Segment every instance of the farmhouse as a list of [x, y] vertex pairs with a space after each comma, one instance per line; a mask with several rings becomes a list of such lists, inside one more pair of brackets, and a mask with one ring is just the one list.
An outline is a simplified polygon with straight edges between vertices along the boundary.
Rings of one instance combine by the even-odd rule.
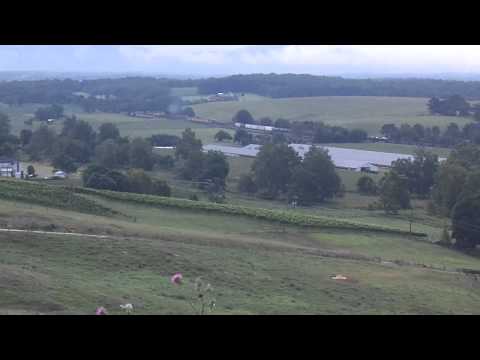
[[0, 176], [5, 177], [21, 177], [21, 170], [20, 163], [19, 161], [14, 159], [0, 158]]
[[[393, 161], [401, 159], [413, 159], [413, 156], [409, 155], [371, 151], [341, 148], [326, 146], [318, 146], [327, 150], [333, 162], [337, 168], [352, 170], [356, 171], [377, 172], [381, 167], [386, 168], [390, 167]], [[223, 152], [226, 156], [238, 156], [255, 157], [260, 150], [261, 145], [252, 144], [242, 147], [216, 145], [212, 144], [203, 147], [204, 151], [214, 150]], [[302, 158], [310, 149], [311, 145], [305, 144], [289, 144]], [[445, 160], [441, 157], [440, 161]]]

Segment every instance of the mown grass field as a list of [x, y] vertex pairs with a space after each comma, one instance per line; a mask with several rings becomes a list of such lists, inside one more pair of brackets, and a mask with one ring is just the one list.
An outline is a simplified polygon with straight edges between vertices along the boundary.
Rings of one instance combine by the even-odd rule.
[[327, 124], [343, 126], [349, 128], [360, 128], [365, 130], [371, 135], [378, 135], [383, 124], [390, 123], [400, 124], [405, 123], [414, 124], [419, 123], [425, 126], [432, 126], [437, 125], [444, 129], [451, 122], [455, 122], [462, 126], [471, 121], [470, 119], [428, 115], [427, 105], [428, 98], [371, 97], [311, 97], [305, 98], [270, 99], [265, 98], [261, 100], [221, 102], [194, 105], [194, 110], [200, 116], [226, 122], [230, 122], [235, 113], [242, 109], [249, 110], [256, 119], [266, 116], [276, 119], [281, 117], [295, 121], [322, 121]]
[[[474, 276], [456, 272], [457, 268], [480, 269], [480, 259], [403, 235], [358, 232], [339, 229], [302, 229], [286, 225], [282, 229], [268, 221], [229, 215], [149, 206], [88, 195], [88, 199], [102, 206], [120, 210], [121, 214], [97, 215], [32, 204], [27, 201], [8, 201], [0, 196], [0, 222], [3, 227], [109, 235], [103, 239], [63, 235], [8, 233], [0, 232], [0, 313], [27, 314], [93, 314], [97, 306], [105, 306], [111, 315], [122, 313], [118, 305], [129, 302], [134, 304], [136, 314], [191, 314], [192, 310], [186, 301], [194, 278], [200, 276], [212, 284], [217, 302], [217, 314], [479, 314], [480, 287]], [[183, 272], [186, 282], [178, 288], [169, 283], [169, 277], [176, 271]], [[348, 281], [332, 280], [335, 274], [347, 275]], [[414, 263], [435, 266], [437, 270], [412, 265]]]

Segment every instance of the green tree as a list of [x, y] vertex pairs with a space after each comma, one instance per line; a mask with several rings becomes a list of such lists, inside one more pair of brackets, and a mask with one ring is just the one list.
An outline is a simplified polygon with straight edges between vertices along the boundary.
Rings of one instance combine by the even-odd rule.
[[85, 185], [86, 187], [98, 189], [115, 191], [117, 189], [117, 185], [113, 179], [109, 176], [105, 174], [95, 173], [88, 178], [88, 179]]
[[153, 193], [153, 183], [151, 177], [147, 175], [143, 169], [130, 169], [127, 173], [130, 185], [130, 191], [136, 193], [150, 194]]
[[27, 152], [33, 160], [39, 160], [43, 158], [50, 157], [53, 152], [53, 146], [55, 142], [56, 136], [55, 132], [50, 128], [44, 125], [42, 125], [32, 133], [32, 137], [30, 143], [26, 149]]
[[248, 133], [245, 129], [237, 129], [234, 136], [234, 141], [235, 143], [239, 143], [243, 146], [253, 143], [253, 138], [252, 134]]
[[136, 138], [131, 142], [130, 147], [130, 152], [129, 156], [130, 160], [130, 166], [134, 168], [140, 168], [146, 170], [152, 170], [154, 162], [153, 154], [151, 145], [145, 140], [140, 138]]
[[459, 200], [453, 209], [452, 220], [452, 230], [453, 228], [452, 236], [455, 240], [455, 247], [462, 249], [468, 249], [473, 248], [480, 243], [480, 195], [478, 192], [475, 194], [466, 196]]
[[32, 130], [28, 129], [22, 129], [20, 133], [20, 142], [22, 146], [26, 146], [30, 143], [32, 136], [33, 133]]
[[73, 158], [65, 154], [60, 154], [55, 156], [52, 160], [52, 165], [57, 169], [59, 169], [69, 173], [73, 173], [74, 172], [78, 169], [78, 165]]
[[291, 127], [291, 124], [289, 120], [281, 118], [280, 118], [275, 121], [274, 126], [278, 128], [287, 128], [287, 129]]
[[115, 124], [111, 123], [103, 123], [99, 128], [98, 138], [98, 142], [101, 143], [108, 139], [114, 140], [118, 140], [120, 137], [120, 133], [118, 128]]
[[167, 182], [163, 180], [154, 180], [152, 183], [152, 193], [155, 195], [169, 197], [171, 194], [171, 189]]
[[196, 115], [192, 107], [187, 107], [182, 111], [183, 115], [185, 115], [189, 117], [195, 117]]
[[216, 141], [221, 142], [225, 140], [232, 140], [232, 136], [227, 132], [223, 130], [221, 130], [217, 132], [214, 137]]
[[379, 185], [380, 203], [387, 214], [388, 213], [397, 213], [401, 209], [406, 209], [410, 207], [410, 195], [408, 189], [408, 184], [406, 179], [401, 177], [400, 175], [393, 171], [390, 171], [380, 180]]
[[323, 201], [334, 196], [340, 190], [341, 182], [340, 178], [336, 172], [335, 167], [327, 151], [312, 146], [309, 151], [305, 154], [304, 159], [300, 165], [295, 168], [293, 172], [290, 186], [289, 197], [297, 199], [299, 204], [307, 205]]
[[188, 158], [184, 161], [182, 166], [180, 168], [180, 176], [187, 180], [199, 180], [202, 174], [204, 167], [205, 156], [202, 152], [199, 151], [190, 153]]
[[202, 148], [202, 144], [201, 140], [196, 138], [195, 133], [189, 127], [182, 133], [182, 137], [178, 143], [176, 147], [175, 155], [177, 159], [180, 158], [187, 160], [193, 152], [194, 153], [201, 152]]
[[392, 170], [398, 174], [407, 178], [409, 189], [410, 192], [425, 197], [429, 194], [435, 181], [435, 176], [439, 166], [438, 156], [422, 148], [418, 148], [415, 152], [413, 160], [409, 159], [399, 159], [392, 164]]
[[202, 180], [215, 180], [219, 183], [224, 187], [225, 185], [225, 180], [228, 175], [229, 171], [229, 164], [227, 160], [225, 155], [221, 152], [217, 151], [208, 151], [204, 156], [203, 165], [203, 169], [201, 177]]
[[108, 139], [96, 146], [95, 151], [95, 162], [102, 166], [108, 167], [110, 168], [114, 168], [118, 167], [118, 153], [119, 147], [117, 143], [112, 139]]
[[267, 126], [272, 126], [273, 124], [273, 122], [271, 118], [267, 117], [264, 117], [259, 120], [260, 125]]
[[265, 144], [260, 150], [252, 165], [252, 170], [255, 183], [263, 196], [270, 198], [274, 198], [280, 194], [286, 193], [294, 170], [300, 163], [301, 159], [293, 149], [286, 144]]
[[246, 110], [239, 110], [232, 119], [232, 122], [237, 123], [249, 124], [253, 124], [256, 122], [255, 121], [251, 114]]
[[371, 177], [367, 176], [363, 176], [358, 179], [357, 184], [357, 189], [359, 193], [370, 195], [374, 195], [378, 192], [377, 186], [375, 182]]
[[251, 176], [247, 174], [242, 174], [239, 178], [237, 186], [238, 191], [242, 193], [251, 194], [257, 192], [257, 187]]

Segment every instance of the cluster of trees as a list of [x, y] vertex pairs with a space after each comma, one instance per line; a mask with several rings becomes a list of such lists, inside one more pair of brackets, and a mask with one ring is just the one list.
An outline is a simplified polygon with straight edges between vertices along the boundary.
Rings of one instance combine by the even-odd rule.
[[306, 153], [303, 161], [293, 149], [284, 143], [274, 144], [270, 143], [262, 146], [252, 166], [250, 174], [245, 174], [240, 177], [238, 184], [238, 191], [251, 194], [255, 193], [264, 198], [273, 199], [281, 197], [285, 197], [302, 205], [309, 205], [317, 202], [321, 202], [340, 194], [343, 190], [343, 186], [332, 161], [327, 151], [312, 146], [310, 151]]
[[[368, 136], [367, 132], [361, 129], [354, 129], [350, 130], [340, 126], [331, 126], [327, 125], [322, 122], [302, 121], [291, 122], [286, 119], [280, 118], [275, 121], [268, 117], [264, 117], [256, 121], [250, 113], [246, 110], [239, 110], [232, 119], [233, 122], [238, 122], [246, 124], [253, 124], [290, 129], [289, 134], [277, 133], [273, 132], [272, 136], [278, 136], [274, 142], [284, 141], [299, 142], [303, 142], [308, 141], [316, 143], [342, 143], [351, 142], [355, 143], [367, 141]], [[243, 144], [248, 144], [253, 142], [262, 143], [260, 139], [250, 134], [245, 129], [238, 129], [234, 137], [234, 141]]]
[[129, 169], [126, 174], [119, 171], [115, 171], [103, 166], [91, 165], [82, 173], [82, 180], [85, 187], [107, 190], [125, 192], [129, 192], [145, 194], [151, 194], [161, 196], [171, 196], [171, 189], [165, 181], [157, 179], [154, 179], [141, 169]]
[[175, 151], [175, 157], [180, 162], [179, 169], [179, 174], [183, 179], [193, 181], [198, 183], [200, 188], [207, 190], [211, 200], [218, 201], [224, 201], [225, 182], [229, 172], [229, 165], [225, 156], [222, 152], [214, 151], [203, 152], [201, 140], [196, 138], [195, 133], [188, 127], [182, 134], [181, 138], [177, 144]]
[[156, 135], [152, 135], [149, 139], [152, 146], [163, 146], [167, 147], [170, 146], [175, 147], [178, 143], [180, 141], [180, 137], [179, 137], [175, 135], [163, 134], [154, 134]]
[[480, 243], [480, 218], [479, 214], [480, 200], [480, 146], [472, 144], [462, 144], [453, 150], [447, 160], [440, 165], [435, 178], [435, 182], [432, 192], [432, 202], [431, 210], [438, 213], [452, 217], [452, 237], [456, 240], [455, 245], [460, 248], [471, 248]]
[[377, 205], [388, 213], [396, 213], [401, 209], [406, 209], [410, 207], [410, 197], [413, 194], [421, 198], [427, 198], [431, 193], [436, 180], [439, 165], [438, 156], [421, 148], [415, 152], [413, 159], [400, 159], [392, 163], [391, 169], [380, 180], [378, 184], [369, 176], [362, 176], [357, 183], [357, 188], [360, 193], [368, 195], [379, 195], [379, 203]]
[[105, 123], [100, 126], [97, 133], [89, 123], [73, 116], [65, 119], [62, 130], [59, 134], [44, 124], [34, 131], [26, 129], [21, 132], [20, 137], [23, 148], [32, 160], [50, 160], [53, 166], [67, 172], [75, 172], [79, 166], [92, 162], [110, 168], [128, 167], [150, 170], [157, 164], [164, 167], [172, 167], [173, 157], [167, 157], [154, 154], [150, 142], [141, 138], [130, 139], [126, 137], [121, 137], [118, 128], [113, 123]]
[[247, 75], [237, 75], [220, 78], [214, 78], [198, 80], [196, 84], [200, 94], [209, 94], [230, 91], [240, 93], [253, 93], [276, 98], [295, 97], [328, 96], [390, 96], [413, 97], [430, 97], [434, 96], [442, 98], [455, 94], [468, 98], [480, 98], [480, 88], [477, 81], [462, 81], [419, 79], [348, 79], [340, 77], [331, 77], [300, 74], [251, 74]]
[[169, 94], [172, 86], [181, 85], [177, 81], [144, 77], [128, 77], [117, 79], [75, 80], [68, 79], [62, 80], [18, 81], [0, 82], [0, 102], [14, 106], [28, 103], [57, 104], [61, 105], [70, 104], [76, 104], [82, 106], [85, 111], [92, 112], [97, 110], [108, 112], [155, 111], [167, 111], [170, 104], [179, 100]]
[[64, 114], [64, 109], [61, 105], [54, 104], [53, 105], [45, 107], [41, 107], [36, 110], [34, 114], [35, 118], [36, 119], [40, 121], [46, 121], [49, 119], [60, 119]]
[[179, 80], [148, 77], [131, 77], [89, 80], [89, 79], [78, 80], [66, 79], [18, 81], [6, 81], [0, 83], [0, 102], [15, 105], [30, 103], [55, 104], [78, 104], [88, 111], [98, 110], [111, 112], [128, 111], [166, 111], [171, 103], [180, 100], [170, 94], [173, 87], [197, 87], [200, 94], [211, 94], [220, 92], [253, 93], [274, 98], [322, 96], [385, 96], [430, 97], [445, 98], [454, 94], [467, 98], [480, 98], [480, 88], [477, 81], [461, 81], [418, 79], [347, 79], [339, 77], [331, 77], [300, 74], [251, 74], [249, 75], [237, 75], [219, 78], [188, 80]]
[[344, 143], [348, 142], [357, 143], [366, 141], [368, 137], [367, 132], [361, 129], [354, 129], [350, 130], [339, 126], [333, 126], [327, 125], [322, 122], [304, 121], [300, 122], [294, 122], [291, 124], [289, 136], [293, 141], [303, 141], [306, 139], [310, 139], [315, 143]]
[[432, 97], [429, 101], [427, 105], [429, 110], [431, 114], [436, 115], [436, 114], [448, 116], [469, 116], [472, 109], [471, 106], [462, 96], [458, 95], [450, 96], [443, 100], [436, 97]]
[[414, 144], [428, 146], [437, 146], [450, 147], [455, 146], [465, 141], [480, 144], [480, 123], [476, 123], [472, 122], [465, 125], [461, 128], [455, 123], [450, 123], [444, 131], [442, 132], [438, 126], [426, 127], [420, 124], [416, 124], [412, 126], [408, 124], [403, 124], [398, 127], [394, 124], [386, 124], [382, 126], [381, 133], [391, 141], [397, 143]]

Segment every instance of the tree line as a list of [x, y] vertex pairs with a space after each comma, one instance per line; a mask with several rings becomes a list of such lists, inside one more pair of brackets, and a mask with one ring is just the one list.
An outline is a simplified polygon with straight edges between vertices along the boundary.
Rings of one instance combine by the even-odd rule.
[[[267, 126], [273, 126], [277, 128], [289, 129], [288, 133], [280, 133], [272, 131], [271, 135], [275, 142], [303, 142], [326, 143], [357, 143], [366, 141], [368, 137], [368, 133], [361, 129], [354, 129], [350, 130], [340, 126], [330, 126], [322, 122], [304, 121], [291, 121], [287, 119], [280, 118], [274, 121], [268, 117], [263, 117], [257, 120], [246, 110], [243, 109], [237, 112], [232, 118], [232, 122], [236, 123], [251, 124]], [[237, 129], [233, 141], [244, 145], [252, 143], [256, 143], [263, 144], [270, 141], [270, 136], [260, 135], [253, 135], [244, 129]], [[216, 139], [222, 139], [217, 141], [229, 140], [229, 137], [223, 133], [216, 135]]]
[[475, 120], [480, 121], [480, 105], [478, 104], [472, 105], [461, 96], [459, 95], [448, 96], [446, 99], [440, 99], [437, 97], [432, 97], [427, 104], [429, 111], [432, 115], [457, 116], [462, 116], [464, 117], [472, 115], [474, 116]]
[[357, 187], [360, 193], [379, 196], [378, 201], [372, 204], [371, 208], [382, 208], [388, 213], [395, 213], [399, 210], [411, 208], [411, 195], [428, 200], [428, 210], [431, 214], [446, 216], [451, 219], [452, 227], [451, 237], [445, 228], [442, 240], [444, 244], [452, 245], [451, 239], [455, 239], [454, 246], [460, 249], [470, 249], [480, 244], [480, 183], [480, 146], [476, 144], [463, 143], [457, 145], [446, 160], [440, 163], [437, 156], [421, 148], [416, 151], [413, 159], [401, 159], [394, 162], [389, 172], [387, 172], [377, 184], [370, 176], [363, 176], [358, 180]]
[[332, 77], [301, 74], [251, 74], [247, 75], [236, 75], [220, 78], [213, 78], [198, 80], [197, 84], [200, 94], [207, 94], [230, 91], [240, 93], [253, 93], [264, 96], [276, 98], [324, 96], [387, 96], [410, 97], [438, 97], [442, 98], [457, 94], [464, 97], [476, 99], [480, 98], [480, 89], [478, 81], [464, 81], [421, 79], [350, 79], [339, 77]]
[[395, 143], [412, 144], [426, 146], [433, 146], [452, 147], [467, 141], [476, 144], [480, 144], [480, 123], [474, 122], [469, 123], [460, 128], [458, 124], [452, 122], [443, 131], [437, 126], [427, 127], [420, 124], [416, 124], [412, 126], [409, 124], [402, 124], [398, 126], [394, 124], [384, 124], [381, 129], [381, 133], [391, 141]]

